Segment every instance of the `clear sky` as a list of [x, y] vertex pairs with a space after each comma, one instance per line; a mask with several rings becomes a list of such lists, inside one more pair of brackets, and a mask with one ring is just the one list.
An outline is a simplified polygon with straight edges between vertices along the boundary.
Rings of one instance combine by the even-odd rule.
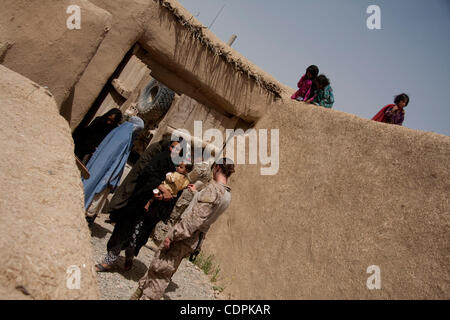
[[[409, 94], [411, 100], [406, 110], [404, 127], [450, 135], [450, 0], [251, 0], [178, 0], [181, 4], [206, 26], [210, 25], [224, 4], [223, 10], [210, 29], [226, 43], [233, 33], [239, 36], [232, 47], [283, 83], [293, 88], [307, 67], [312, 64], [318, 65], [321, 72], [329, 76], [335, 95], [335, 103], [333, 108], [369, 119], [382, 107], [392, 102], [395, 95], [404, 92]], [[369, 16], [366, 12], [369, 5], [378, 5], [381, 10], [381, 30], [368, 30], [366, 22]]]

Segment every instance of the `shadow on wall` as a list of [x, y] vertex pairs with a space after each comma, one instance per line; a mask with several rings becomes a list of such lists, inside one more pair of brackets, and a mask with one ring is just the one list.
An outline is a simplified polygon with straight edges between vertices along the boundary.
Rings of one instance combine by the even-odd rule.
[[71, 122], [72, 112], [73, 105], [75, 92], [75, 86], [70, 92], [69, 96], [64, 102], [61, 107], [60, 111], [60, 115], [64, 117], [69, 123]]

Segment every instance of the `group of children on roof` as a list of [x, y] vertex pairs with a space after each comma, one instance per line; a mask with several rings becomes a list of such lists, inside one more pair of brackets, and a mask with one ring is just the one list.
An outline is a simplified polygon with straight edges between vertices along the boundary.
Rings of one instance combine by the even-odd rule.
[[[311, 65], [306, 70], [305, 74], [302, 76], [297, 84], [298, 89], [291, 97], [291, 99], [308, 103], [327, 108], [332, 108], [334, 101], [334, 94], [328, 78], [322, 74], [319, 75], [319, 68], [315, 65]], [[381, 109], [371, 120], [393, 124], [402, 125], [405, 113], [404, 108], [409, 104], [409, 96], [403, 93], [396, 96], [394, 100], [394, 104], [389, 104]]]
[[296, 100], [314, 104], [320, 106], [327, 108], [332, 108], [334, 102], [334, 98], [333, 91], [331, 87], [329, 79], [323, 74], [318, 75], [319, 73], [319, 68], [315, 65], [310, 65], [306, 70], [305, 74], [302, 76], [297, 85], [299, 89], [290, 97]]

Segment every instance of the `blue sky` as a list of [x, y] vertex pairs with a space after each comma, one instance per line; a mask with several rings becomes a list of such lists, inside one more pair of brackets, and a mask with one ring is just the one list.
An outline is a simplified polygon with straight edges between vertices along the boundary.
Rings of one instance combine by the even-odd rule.
[[[450, 0], [371, 0], [270, 0], [178, 0], [181, 4], [200, 20], [205, 26], [209, 26], [224, 4], [224, 9], [210, 29], [226, 43], [233, 33], [239, 36], [232, 47], [283, 83], [295, 88], [298, 80], [309, 64], [315, 64], [330, 78], [336, 101], [333, 108], [369, 119], [382, 107], [392, 102], [395, 95], [404, 92], [410, 95], [411, 100], [406, 110], [404, 127], [450, 135], [450, 35]], [[378, 5], [381, 10], [381, 30], [369, 30], [365, 24], [369, 16], [366, 12], [368, 5]]]

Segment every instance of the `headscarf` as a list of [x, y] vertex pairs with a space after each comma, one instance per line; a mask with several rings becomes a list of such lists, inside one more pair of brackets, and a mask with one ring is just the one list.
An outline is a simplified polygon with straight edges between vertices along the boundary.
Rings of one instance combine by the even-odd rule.
[[137, 116], [133, 116], [129, 118], [128, 122], [132, 123], [135, 127], [136, 129], [134, 130], [142, 130], [144, 127], [144, 121], [139, 117]]
[[108, 186], [114, 188], [118, 185], [133, 144], [136, 133], [144, 128], [144, 121], [138, 117], [133, 116], [129, 120], [110, 132], [101, 143], [86, 166], [90, 173], [90, 179], [83, 179], [85, 198], [85, 208], [88, 208], [96, 194], [101, 192]]
[[[89, 126], [85, 128], [81, 129], [74, 134], [75, 149], [75, 153], [82, 161], [84, 156], [92, 154], [102, 141], [113, 129], [117, 127], [122, 118], [122, 114], [120, 110], [116, 108], [113, 108], [101, 116], [95, 118]], [[112, 124], [106, 123], [110, 115], [115, 115], [116, 122]]]

